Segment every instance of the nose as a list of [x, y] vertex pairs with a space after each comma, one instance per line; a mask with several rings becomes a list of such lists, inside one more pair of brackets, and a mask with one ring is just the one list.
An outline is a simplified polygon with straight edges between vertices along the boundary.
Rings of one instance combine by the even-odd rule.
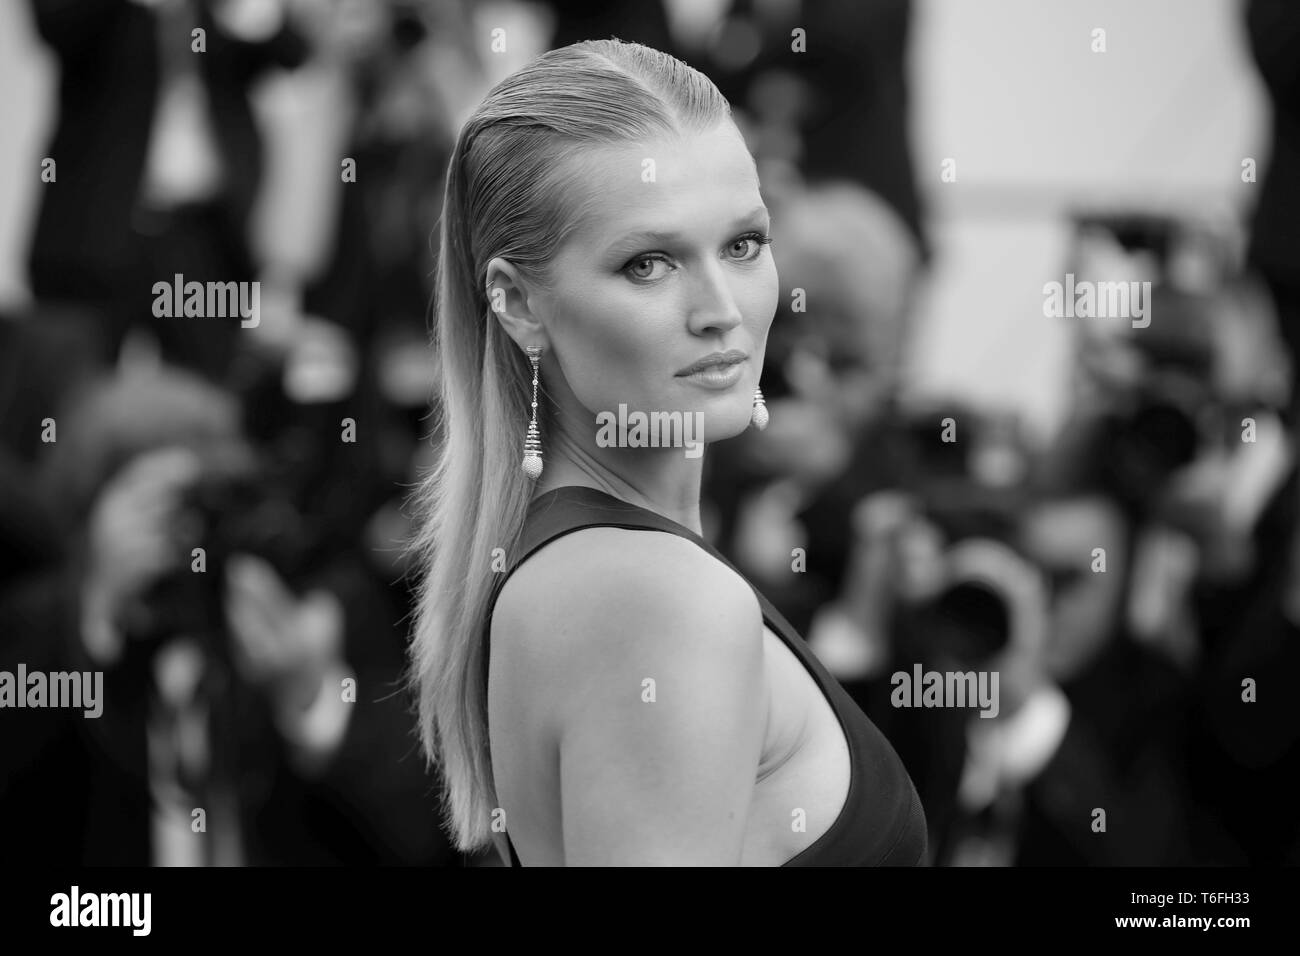
[[692, 307], [690, 311], [689, 327], [695, 334], [706, 334], [712, 332], [726, 332], [741, 324], [743, 317], [732, 291], [728, 275], [719, 262], [706, 265], [695, 282], [691, 292]]

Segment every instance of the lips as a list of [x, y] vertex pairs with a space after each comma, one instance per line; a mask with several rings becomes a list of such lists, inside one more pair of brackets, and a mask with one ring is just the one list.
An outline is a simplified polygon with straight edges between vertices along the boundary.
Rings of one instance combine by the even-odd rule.
[[716, 352], [702, 358], [676, 373], [676, 377], [688, 376], [712, 367], [724, 367], [740, 363], [748, 357], [746, 352], [734, 349], [724, 352]]

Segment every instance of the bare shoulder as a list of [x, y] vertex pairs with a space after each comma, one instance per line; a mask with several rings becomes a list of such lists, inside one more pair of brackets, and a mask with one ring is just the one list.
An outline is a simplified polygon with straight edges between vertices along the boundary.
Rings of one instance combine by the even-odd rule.
[[568, 865], [671, 864], [731, 864], [738, 861], [764, 740], [768, 706], [762, 616], [756, 595], [742, 577], [687, 539], [666, 533], [601, 527], [574, 532], [547, 545], [517, 571], [503, 591], [513, 673], [528, 679], [527, 695], [546, 702], [531, 713], [549, 725], [558, 749], [565, 861]]
[[555, 682], [576, 692], [617, 670], [635, 666], [653, 680], [648, 668], [665, 677], [716, 669], [714, 676], [733, 680], [762, 662], [762, 617], [756, 596], [745, 580], [690, 540], [668, 533], [597, 526], [573, 532], [549, 543], [518, 569], [502, 589], [494, 616], [494, 655], [499, 636], [517, 663], [551, 679], [551, 690], [560, 690]]

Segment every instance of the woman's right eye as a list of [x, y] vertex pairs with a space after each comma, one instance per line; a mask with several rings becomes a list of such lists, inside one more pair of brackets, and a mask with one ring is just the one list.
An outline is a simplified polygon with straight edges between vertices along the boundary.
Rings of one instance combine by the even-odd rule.
[[[662, 256], [655, 254], [648, 254], [637, 257], [629, 262], [623, 271], [630, 277], [640, 281], [648, 281], [657, 277], [653, 275], [653, 263], [658, 262], [667, 262]], [[647, 265], [650, 265], [651, 273], [646, 273], [638, 270]]]

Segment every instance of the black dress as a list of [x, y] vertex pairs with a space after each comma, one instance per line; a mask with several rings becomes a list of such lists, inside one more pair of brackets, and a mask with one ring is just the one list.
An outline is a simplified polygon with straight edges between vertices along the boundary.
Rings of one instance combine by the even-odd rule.
[[[844, 807], [829, 829], [812, 844], [781, 865], [785, 866], [899, 866], [928, 865], [926, 818], [911, 780], [892, 746], [808, 648], [803, 639], [758, 590], [754, 589], [765, 623], [803, 663], [827, 699], [845, 732], [851, 758], [850, 784]], [[675, 534], [692, 541], [732, 569], [739, 571], [705, 539], [668, 518], [592, 488], [565, 485], [543, 494], [531, 501], [513, 562], [497, 580], [489, 603], [486, 632], [490, 634], [491, 615], [502, 587], [511, 574], [534, 553], [548, 543], [571, 532], [592, 527], [614, 527]], [[507, 834], [511, 866], [522, 865]]]

